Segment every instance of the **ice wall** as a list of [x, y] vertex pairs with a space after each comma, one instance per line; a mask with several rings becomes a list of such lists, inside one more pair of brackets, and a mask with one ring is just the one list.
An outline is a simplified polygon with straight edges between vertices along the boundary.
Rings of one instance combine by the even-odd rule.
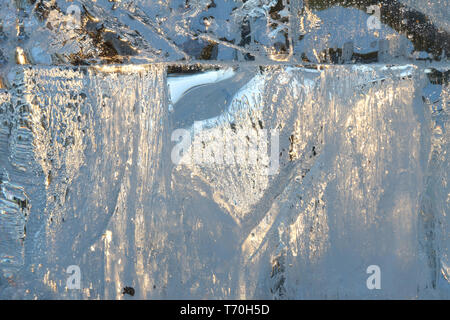
[[[3, 277], [11, 282], [26, 281], [27, 294], [48, 297], [46, 291], [37, 285], [30, 285], [30, 281], [42, 282], [50, 291], [64, 295], [67, 275], [64, 270], [70, 265], [79, 265], [84, 270], [82, 283], [96, 285], [91, 293], [88, 288], [77, 296], [109, 297], [109, 286], [116, 286], [115, 267], [111, 267], [110, 255], [120, 259], [119, 254], [134, 256], [128, 249], [128, 236], [134, 239], [134, 222], [139, 219], [139, 209], [133, 202], [143, 207], [150, 204], [140, 197], [152, 197], [157, 191], [156, 185], [158, 181], [163, 130], [167, 128], [166, 123], [164, 68], [156, 66], [130, 66], [126, 68], [105, 67], [97, 68], [17, 68], [15, 72], [14, 87], [10, 104], [2, 104], [2, 157], [3, 181], [14, 183], [18, 191], [25, 189], [26, 198], [16, 196], [17, 200], [11, 196], [2, 202], [14, 208], [3, 211], [2, 217], [14, 216], [17, 231], [6, 240], [17, 242], [22, 236], [23, 214], [29, 212], [25, 245], [10, 246], [2, 241], [7, 248], [6, 253], [13, 258], [16, 266], [21, 268], [19, 272], [12, 275], [3, 273]], [[108, 247], [110, 240], [118, 244], [113, 250]], [[98, 256], [96, 246], [101, 246], [102, 255]], [[9, 267], [8, 261], [3, 261], [2, 267]], [[25, 251], [26, 262], [22, 259]], [[3, 183], [2, 189], [9, 187]], [[4, 229], [9, 224], [1, 224]]]
[[[235, 69], [236, 88], [229, 103], [212, 118], [196, 113], [196, 104], [185, 103], [194, 96], [200, 102], [212, 87], [222, 91], [221, 82], [193, 89], [182, 97], [170, 114], [165, 64], [134, 66], [74, 67], [17, 67], [11, 75], [12, 89], [0, 93], [0, 154], [1, 168], [0, 219], [3, 239], [0, 243], [0, 297], [5, 298], [270, 298], [421, 298], [448, 297], [448, 115], [448, 84], [432, 84], [424, 70], [413, 65], [331, 66], [313, 69], [298, 67], [274, 66]], [[174, 143], [170, 134], [182, 124], [174, 115], [181, 109], [206, 126], [198, 134], [202, 148], [209, 150], [215, 142], [209, 138], [217, 131], [233, 134], [241, 130], [279, 129], [279, 169], [272, 175], [261, 174], [267, 163], [226, 165], [189, 163], [176, 165], [170, 160]], [[377, 264], [382, 270], [382, 290], [368, 290], [366, 267]], [[75, 264], [81, 269], [81, 289], [68, 289], [66, 269]], [[125, 286], [135, 287], [135, 296], [122, 295]], [[185, 129], [192, 130], [191, 125], [182, 122]]]
[[[235, 97], [226, 114], [206, 121], [219, 127], [232, 125], [237, 128], [252, 128], [256, 122], [280, 130], [280, 172], [274, 176], [261, 175], [261, 167], [243, 167], [225, 169], [221, 166], [185, 166], [177, 169], [184, 174], [179, 191], [186, 184], [195, 186], [210, 213], [211, 200], [230, 217], [227, 224], [234, 226], [229, 241], [240, 254], [235, 298], [418, 298], [432, 295], [432, 273], [441, 269], [431, 262], [436, 258], [433, 249], [423, 252], [420, 243], [435, 247], [425, 235], [435, 227], [430, 225], [418, 231], [423, 222], [419, 214], [424, 190], [431, 145], [429, 111], [422, 101], [423, 73], [413, 66], [394, 67], [378, 66], [331, 67], [321, 71], [298, 68], [271, 68], [256, 76]], [[366, 267], [377, 264], [384, 272], [383, 291], [371, 291], [366, 288]], [[216, 262], [219, 271], [225, 262], [217, 263], [211, 252], [204, 253], [197, 251], [201, 261], [208, 261], [208, 272]], [[208, 229], [209, 216], [190, 218], [193, 227]], [[197, 210], [199, 200], [195, 197], [189, 205], [189, 211]], [[192, 248], [201, 240], [189, 234], [185, 241], [192, 241]], [[218, 276], [214, 275], [207, 286], [215, 287]], [[445, 205], [440, 194], [432, 201]], [[447, 243], [445, 231], [436, 237]], [[212, 233], [208, 241], [215, 244], [216, 238]], [[439, 214], [445, 219], [445, 207]], [[448, 246], [441, 243], [444, 253]]]

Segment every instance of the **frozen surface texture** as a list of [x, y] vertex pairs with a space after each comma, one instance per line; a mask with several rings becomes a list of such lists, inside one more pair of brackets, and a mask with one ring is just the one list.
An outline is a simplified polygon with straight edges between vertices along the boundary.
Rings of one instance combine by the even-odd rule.
[[[7, 239], [12, 245], [4, 242], [8, 259], [3, 259], [4, 276], [10, 279], [12, 274], [4, 273], [12, 268], [26, 267], [52, 290], [57, 290], [62, 285], [61, 278], [65, 277], [63, 269], [72, 264], [79, 264], [85, 259], [91, 260], [85, 267], [86, 272], [93, 272], [92, 279], [97, 291], [101, 288], [101, 296], [108, 298], [109, 284], [116, 285], [116, 266], [111, 266], [108, 256], [133, 255], [128, 246], [126, 238], [135, 232], [128, 229], [138, 221], [145, 222], [142, 216], [144, 207], [151, 204], [152, 197], [158, 193], [155, 185], [158, 175], [162, 174], [160, 167], [162, 140], [162, 130], [167, 128], [165, 101], [164, 70], [161, 66], [136, 67], [132, 66], [126, 70], [114, 68], [70, 69], [50, 68], [20, 68], [16, 70], [15, 87], [11, 101], [2, 104], [2, 197], [2, 220], [3, 228], [7, 228]], [[18, 246], [24, 237], [24, 222], [30, 209], [25, 246]], [[99, 260], [96, 248], [99, 244], [106, 255]], [[107, 248], [111, 242], [117, 243], [112, 252]], [[138, 254], [140, 246], [134, 247], [133, 239], [133, 249]], [[28, 260], [24, 265], [24, 250]], [[123, 256], [124, 267], [128, 259]], [[45, 294], [38, 290], [32, 294]], [[88, 273], [83, 276], [87, 282]], [[103, 279], [98, 279], [99, 271]], [[73, 263], [75, 257], [80, 261]]]
[[[0, 299], [51, 299], [237, 299], [381, 298], [406, 299], [450, 298], [450, 270], [449, 103], [450, 99], [448, 55], [450, 51], [448, 1], [379, 0], [289, 0], [98, 1], [18, 0], [0, 2]], [[373, 264], [381, 268], [381, 290], [368, 290], [366, 269]], [[79, 266], [81, 286], [75, 290], [67, 283], [69, 266]], [[250, 150], [254, 141], [269, 141], [258, 146], [265, 156]], [[135, 296], [122, 294], [125, 287], [134, 287]], [[188, 133], [190, 140], [179, 140], [179, 132]], [[221, 145], [223, 136], [232, 147]]]
[[[252, 73], [251, 80], [235, 92], [229, 105], [216, 116], [197, 120], [205, 126], [198, 134], [206, 151], [214, 141], [208, 138], [213, 130], [227, 130], [231, 123], [236, 131], [258, 127], [279, 128], [279, 169], [272, 175], [262, 174], [264, 165], [171, 164], [170, 155], [173, 145], [170, 134], [178, 124], [170, 119], [190, 92], [174, 105], [174, 113], [168, 113], [165, 66], [155, 66], [66, 68], [17, 67], [14, 90], [1, 98], [2, 190], [2, 282], [2, 297], [122, 298], [122, 287], [133, 286], [139, 298], [409, 298], [448, 297], [448, 132], [448, 87], [430, 84], [426, 75], [414, 66], [388, 67], [384, 65], [328, 67], [323, 70], [278, 66], [246, 70], [236, 69], [235, 78]], [[366, 289], [366, 267], [373, 264], [379, 265], [383, 272], [383, 288], [379, 292]], [[82, 272], [82, 290], [67, 290], [65, 269], [70, 265], [78, 265]], [[441, 91], [432, 102], [423, 96], [430, 85]], [[202, 95], [201, 86], [190, 94]]]
[[255, 61], [265, 64], [275, 62], [348, 63], [400, 59], [425, 59], [440, 60], [450, 53], [448, 0], [431, 1], [395, 0], [266, 0], [171, 0], [165, 1], [143, 0], [96, 0], [75, 0], [69, 2], [65, 0], [5, 0], [0, 3], [0, 65], [13, 64], [18, 59], [21, 63], [42, 64], [83, 64], [173, 62], [178, 61], [211, 61], [232, 62]]

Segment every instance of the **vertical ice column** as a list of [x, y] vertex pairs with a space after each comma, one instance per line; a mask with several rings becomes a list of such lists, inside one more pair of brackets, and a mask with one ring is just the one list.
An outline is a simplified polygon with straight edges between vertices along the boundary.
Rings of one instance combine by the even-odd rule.
[[432, 112], [430, 121], [431, 125], [431, 149], [428, 164], [428, 169], [426, 173], [425, 189], [421, 197], [420, 218], [420, 230], [422, 234], [421, 247], [426, 257], [429, 269], [429, 275], [431, 279], [431, 288], [436, 290], [436, 297], [447, 299], [450, 295], [450, 257], [449, 253], [450, 241], [449, 231], [450, 223], [450, 219], [449, 214], [450, 210], [449, 163], [448, 154], [450, 145], [449, 124], [449, 100], [450, 94], [448, 84], [432, 81], [427, 88], [425, 99]]
[[[20, 250], [8, 245], [8, 251], [14, 250], [24, 257], [20, 262], [24, 269], [14, 280], [30, 287], [30, 296], [51, 297], [114, 297], [121, 295], [122, 277], [127, 276], [121, 266], [127, 265], [126, 274], [143, 274], [133, 252], [136, 246], [143, 247], [146, 235], [144, 214], [154, 214], [149, 205], [154, 195], [165, 196], [157, 187], [164, 184], [160, 171], [164, 132], [167, 128], [165, 81], [165, 69], [162, 65], [145, 66], [61, 67], [19, 67], [15, 71], [11, 101], [16, 108], [8, 108], [14, 121], [0, 131], [1, 161], [7, 166], [25, 173], [20, 175], [2, 174], [2, 190], [7, 190], [14, 201], [6, 211], [7, 215], [16, 217], [13, 237], [24, 240], [21, 231], [25, 224], [23, 207], [31, 208], [27, 224], [27, 236]], [[78, 265], [81, 271], [81, 290], [68, 290], [66, 269], [71, 265]], [[2, 219], [1, 228], [7, 226]], [[5, 203], [0, 195], [1, 206]]]
[[26, 189], [27, 184], [33, 179], [28, 176], [32, 175], [29, 164], [32, 158], [32, 132], [29, 120], [29, 110], [24, 102], [22, 94], [14, 88], [10, 92], [4, 91], [0, 92], [0, 276], [14, 283], [14, 276], [24, 264], [25, 247], [24, 242], [26, 238], [26, 223], [28, 219], [31, 206]]
[[26, 212], [22, 204], [26, 201], [23, 196], [23, 192], [20, 192], [20, 188], [10, 183], [6, 163], [8, 162], [9, 150], [10, 122], [9, 116], [12, 106], [9, 93], [5, 91], [0, 92], [0, 273], [0, 277], [11, 278], [14, 271], [23, 264], [23, 240], [25, 236], [25, 218]]
[[[314, 91], [315, 107], [323, 113], [308, 129], [312, 132], [323, 130], [323, 140], [314, 142], [315, 150], [311, 155], [312, 163], [305, 172], [305, 159], [293, 159], [291, 166], [284, 169], [292, 171], [292, 177], [268, 210], [243, 243], [243, 253], [241, 283], [241, 296], [256, 298], [369, 298], [373, 297], [412, 298], [425, 295], [430, 283], [428, 268], [419, 244], [422, 236], [418, 231], [420, 202], [430, 147], [429, 125], [421, 98], [422, 82], [419, 73], [412, 67], [405, 66], [396, 68], [375, 66], [371, 67], [333, 67], [323, 72]], [[369, 290], [366, 286], [366, 269], [371, 265], [380, 266], [382, 274], [382, 290]], [[299, 134], [293, 131], [294, 151], [300, 153], [310, 148], [308, 133]], [[299, 105], [296, 123], [303, 124], [309, 121], [312, 112], [301, 112], [306, 106]], [[297, 102], [291, 100], [294, 95], [285, 94], [277, 106], [288, 106]], [[299, 78], [304, 71], [297, 69], [294, 74]], [[276, 101], [267, 97], [266, 101]]]

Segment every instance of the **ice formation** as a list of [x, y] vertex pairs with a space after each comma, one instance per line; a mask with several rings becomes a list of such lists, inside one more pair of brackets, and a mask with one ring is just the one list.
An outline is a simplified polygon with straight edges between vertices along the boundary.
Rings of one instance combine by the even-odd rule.
[[[450, 269], [449, 114], [448, 17], [438, 8], [447, 8], [448, 0], [433, 1], [428, 7], [416, 1], [380, 1], [381, 28], [370, 30], [365, 1], [253, 1], [200, 0], [190, 1], [107, 1], [19, 0], [0, 2], [0, 299], [179, 299], [331, 299], [421, 299], [450, 297]], [[172, 161], [174, 147], [180, 142], [172, 134], [179, 128], [191, 135], [184, 158], [221, 150], [218, 137], [242, 142], [225, 151], [228, 162]], [[243, 160], [253, 157], [246, 147], [255, 136], [268, 140], [265, 152], [276, 152], [276, 169], [268, 175], [269, 159]], [[381, 267], [381, 290], [367, 289], [367, 267], [374, 265]], [[79, 289], [68, 288], [69, 266], [79, 266], [82, 281]], [[133, 288], [134, 296], [124, 295], [123, 288]]]

